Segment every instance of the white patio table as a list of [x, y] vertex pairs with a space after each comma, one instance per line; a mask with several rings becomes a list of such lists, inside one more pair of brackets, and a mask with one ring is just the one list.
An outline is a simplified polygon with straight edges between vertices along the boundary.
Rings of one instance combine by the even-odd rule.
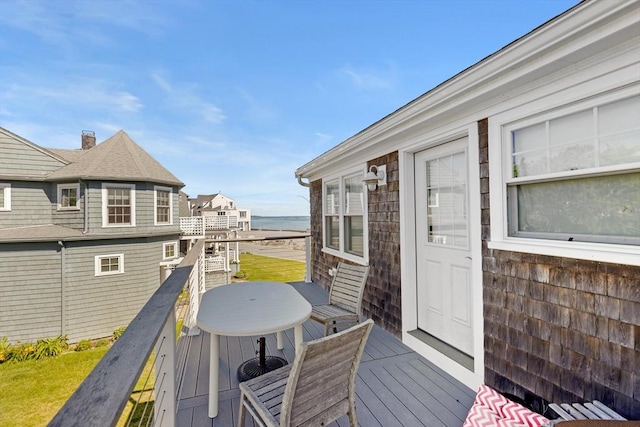
[[277, 349], [283, 349], [283, 331], [293, 327], [296, 352], [303, 341], [302, 323], [309, 318], [312, 310], [310, 303], [288, 284], [276, 282], [245, 282], [214, 287], [203, 294], [197, 317], [197, 325], [203, 330], [211, 334], [210, 341], [209, 409], [208, 414], [211, 419], [218, 415], [219, 363], [219, 336], [247, 336], [277, 333]]

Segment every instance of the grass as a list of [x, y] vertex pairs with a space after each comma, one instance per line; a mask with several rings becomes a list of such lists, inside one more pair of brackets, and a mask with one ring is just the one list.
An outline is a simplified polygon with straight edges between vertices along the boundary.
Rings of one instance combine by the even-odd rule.
[[18, 425], [25, 427], [46, 425], [53, 417], [106, 352], [109, 347], [103, 347], [81, 352], [69, 352], [53, 358], [20, 362], [0, 364], [0, 421], [0, 427], [12, 427]]
[[240, 269], [247, 274], [244, 280], [251, 281], [265, 281], [288, 282], [294, 282], [303, 281], [305, 276], [305, 263], [281, 258], [270, 257], [244, 253], [240, 255]]

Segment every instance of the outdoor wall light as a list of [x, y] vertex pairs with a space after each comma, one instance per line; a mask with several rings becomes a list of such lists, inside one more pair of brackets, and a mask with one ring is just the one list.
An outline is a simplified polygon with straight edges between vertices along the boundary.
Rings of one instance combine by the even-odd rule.
[[370, 191], [374, 191], [378, 185], [386, 185], [386, 165], [379, 166], [373, 165], [369, 167], [369, 172], [365, 176], [363, 183], [365, 183]]

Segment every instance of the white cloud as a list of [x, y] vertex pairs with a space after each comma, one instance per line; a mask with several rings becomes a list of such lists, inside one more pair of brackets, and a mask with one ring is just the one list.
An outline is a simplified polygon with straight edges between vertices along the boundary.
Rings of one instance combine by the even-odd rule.
[[157, 73], [152, 73], [151, 77], [161, 89], [168, 93], [172, 92], [172, 88], [169, 82]]
[[[153, 3], [130, 0], [94, 0], [90, 1], [78, 0], [53, 1], [39, 0], [2, 0], [2, 12], [0, 16], [0, 26], [10, 26], [35, 35], [47, 44], [69, 49], [76, 45], [87, 44], [104, 46], [112, 43], [112, 27], [121, 28], [155, 37], [165, 33], [169, 26], [169, 20], [159, 12]], [[74, 25], [79, 21], [83, 25]]]
[[[33, 109], [34, 101], [39, 105], [48, 104], [80, 107], [89, 110], [132, 113], [138, 112], [143, 106], [141, 100], [136, 96], [126, 91], [116, 89], [114, 83], [100, 79], [73, 79], [65, 78], [65, 82], [49, 81], [47, 86], [38, 86], [14, 82], [3, 94], [4, 99], [11, 99], [13, 105]], [[38, 75], [27, 78], [26, 82], [39, 80]]]
[[199, 94], [200, 90], [198, 85], [171, 82], [169, 78], [161, 75], [162, 71], [158, 71], [151, 74], [152, 80], [165, 92], [167, 97], [166, 102], [169, 108], [177, 110], [183, 113], [187, 112], [209, 123], [216, 124], [222, 124], [227, 118], [222, 109], [216, 105], [206, 101]]
[[345, 76], [357, 87], [370, 90], [388, 89], [392, 88], [393, 85], [391, 80], [380, 77], [374, 73], [362, 70], [358, 70], [348, 64], [340, 70], [340, 73]]

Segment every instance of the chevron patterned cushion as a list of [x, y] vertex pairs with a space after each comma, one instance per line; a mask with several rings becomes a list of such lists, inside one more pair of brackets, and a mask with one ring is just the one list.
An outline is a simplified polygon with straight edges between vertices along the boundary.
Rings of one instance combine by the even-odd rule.
[[474, 403], [462, 427], [541, 427], [546, 424], [549, 420], [542, 416], [510, 400], [486, 385], [482, 385], [478, 390]]

